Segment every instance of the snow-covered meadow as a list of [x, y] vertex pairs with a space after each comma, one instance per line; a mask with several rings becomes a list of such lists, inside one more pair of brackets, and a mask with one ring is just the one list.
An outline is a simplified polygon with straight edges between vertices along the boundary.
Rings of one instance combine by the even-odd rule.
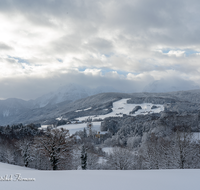
[[[78, 124], [68, 124], [59, 126], [58, 128], [61, 128], [68, 129], [70, 134], [71, 135], [75, 133], [77, 131], [84, 130], [82, 129], [87, 128], [87, 123], [82, 123]], [[100, 131], [100, 128], [101, 122], [93, 122], [93, 125], [92, 130], [99, 131]]]
[[[64, 190], [81, 190], [79, 189], [88, 190], [123, 190], [121, 189], [132, 190], [134, 189], [139, 190], [199, 190], [200, 188], [199, 178], [200, 174], [200, 169], [170, 170], [131, 170], [126, 171], [114, 170], [90, 170], [82, 171], [84, 170], [54, 171], [41, 171], [7, 164], [3, 163], [0, 163], [0, 180], [0, 185], [1, 189], [8, 190], [47, 190], [53, 190], [57, 189]], [[35, 181], [16, 181], [15, 174], [20, 174], [22, 178], [35, 178]], [[12, 180], [10, 181], [2, 181], [6, 174], [9, 178], [11, 174]]]

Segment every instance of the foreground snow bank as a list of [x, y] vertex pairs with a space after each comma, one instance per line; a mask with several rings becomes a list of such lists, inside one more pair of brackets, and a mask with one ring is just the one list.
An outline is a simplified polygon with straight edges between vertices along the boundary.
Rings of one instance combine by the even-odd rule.
[[0, 163], [0, 174], [1, 178], [6, 175], [13, 175], [20, 172], [22, 178], [35, 178], [35, 181], [0, 181], [0, 185], [1, 189], [11, 190], [15, 189], [18, 190], [39, 190], [41, 189], [54, 190], [59, 188], [61, 190], [65, 189], [72, 190], [81, 190], [79, 189], [88, 190], [92, 189], [99, 190], [120, 190], [124, 189], [129, 190], [170, 190], [199, 190], [200, 186], [199, 182], [200, 170], [162, 170], [136, 171], [138, 170], [130, 171], [83, 171], [79, 170], [75, 171], [40, 171], [2, 163]]

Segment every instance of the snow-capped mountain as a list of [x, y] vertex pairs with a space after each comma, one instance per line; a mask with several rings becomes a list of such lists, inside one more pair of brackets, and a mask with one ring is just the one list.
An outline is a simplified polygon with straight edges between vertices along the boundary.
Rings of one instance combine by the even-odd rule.
[[7, 123], [12, 122], [12, 120], [20, 114], [24, 112], [25, 112], [29, 111], [32, 106], [33, 108], [33, 105], [31, 101], [26, 101], [19, 99], [14, 98], [10, 98], [5, 100], [0, 100], [0, 124], [2, 123], [6, 124]]
[[53, 92], [51, 92], [40, 97], [35, 100], [34, 103], [36, 107], [43, 107], [49, 104], [49, 105], [53, 105], [61, 102], [68, 101], [75, 101], [75, 100], [84, 98], [90, 95], [90, 89], [85, 88], [79, 85], [71, 84], [60, 88], [57, 90]]
[[16, 124], [21, 123], [25, 124], [34, 123], [52, 123], [57, 118], [69, 118], [71, 119], [81, 117], [96, 115], [104, 115], [110, 113], [114, 102], [120, 100], [124, 98], [132, 98], [129, 101], [130, 104], [136, 104], [147, 103], [158, 104], [173, 103], [173, 110], [177, 111], [190, 109], [191, 112], [195, 112], [196, 110], [200, 109], [200, 90], [184, 91], [180, 92], [162, 93], [132, 93], [134, 94], [126, 93], [116, 93], [114, 89], [107, 87], [100, 87], [95, 89], [87, 88], [77, 85], [72, 85], [72, 84], [61, 88], [54, 92], [45, 95], [40, 97], [35, 100], [26, 101], [14, 98], [5, 100], [0, 100], [0, 125]]

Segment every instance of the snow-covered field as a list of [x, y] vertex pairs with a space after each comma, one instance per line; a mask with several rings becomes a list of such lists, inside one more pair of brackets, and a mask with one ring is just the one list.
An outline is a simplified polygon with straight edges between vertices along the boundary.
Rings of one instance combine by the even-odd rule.
[[87, 108], [82, 110], [76, 110], [75, 112], [87, 111], [88, 110], [92, 109], [92, 107]]
[[[87, 128], [87, 123], [83, 123], [79, 124], [72, 124], [62, 125], [57, 128], [61, 128], [68, 129], [71, 135], [75, 133], [77, 131], [84, 130], [82, 129]], [[101, 122], [95, 122], [91, 123], [93, 124], [92, 130], [100, 131], [100, 128]]]
[[[109, 171], [110, 170], [88, 171], [77, 170], [75, 171], [40, 171], [12, 165], [0, 163], [0, 186], [2, 190], [66, 190], [103, 190], [134, 190], [132, 189], [139, 190], [199, 190], [200, 188], [199, 178], [200, 174], [200, 169], [184, 170], [151, 170], [143, 171], [145, 170], [121, 171], [117, 170]], [[17, 173], [21, 175], [21, 178], [35, 178], [35, 181], [14, 181], [15, 179], [14, 175]], [[11, 176], [13, 180], [9, 181], [1, 181], [6, 175]]]
[[[136, 106], [140, 106], [143, 108], [139, 110], [134, 114], [130, 114], [133, 116], [135, 116], [141, 114], [157, 113], [158, 113], [164, 110], [164, 106], [159, 104], [144, 103], [142, 104], [127, 104], [127, 100], [129, 99], [121, 99], [121, 100], [114, 102], [113, 105], [112, 112], [108, 114], [104, 115], [100, 115], [96, 116], [97, 115], [90, 116], [90, 118], [95, 119], [103, 119], [107, 117], [117, 117], [115, 116], [122, 117], [124, 113], [125, 114], [129, 115], [129, 111], [130, 113]], [[77, 120], [82, 121], [86, 120], [89, 117], [87, 116], [83, 117], [76, 118]], [[159, 108], [152, 109], [150, 108], [154, 105], [158, 107]]]

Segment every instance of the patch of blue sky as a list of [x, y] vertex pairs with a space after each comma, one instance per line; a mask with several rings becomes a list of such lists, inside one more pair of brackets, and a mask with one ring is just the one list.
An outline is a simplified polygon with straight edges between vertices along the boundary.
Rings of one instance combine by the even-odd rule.
[[58, 58], [57, 57], [57, 61], [63, 63], [63, 60]]
[[109, 58], [115, 54], [111, 52], [112, 53], [102, 54], [106, 57]]
[[200, 53], [200, 52], [193, 50], [185, 50], [185, 55], [187, 56], [191, 56], [189, 55]]
[[107, 74], [105, 73], [113, 72], [117, 72], [117, 73], [122, 75], [126, 75], [128, 73], [125, 71], [119, 70], [115, 70], [107, 68], [100, 68], [103, 75]]
[[86, 67], [79, 67], [78, 70], [82, 72], [86, 70], [88, 68]]
[[8, 58], [11, 58], [17, 60], [18, 63], [23, 63], [30, 64], [28, 61], [19, 57], [13, 57], [8, 55]]
[[169, 53], [170, 50], [173, 50], [171, 49], [163, 49], [162, 52], [165, 53]]

